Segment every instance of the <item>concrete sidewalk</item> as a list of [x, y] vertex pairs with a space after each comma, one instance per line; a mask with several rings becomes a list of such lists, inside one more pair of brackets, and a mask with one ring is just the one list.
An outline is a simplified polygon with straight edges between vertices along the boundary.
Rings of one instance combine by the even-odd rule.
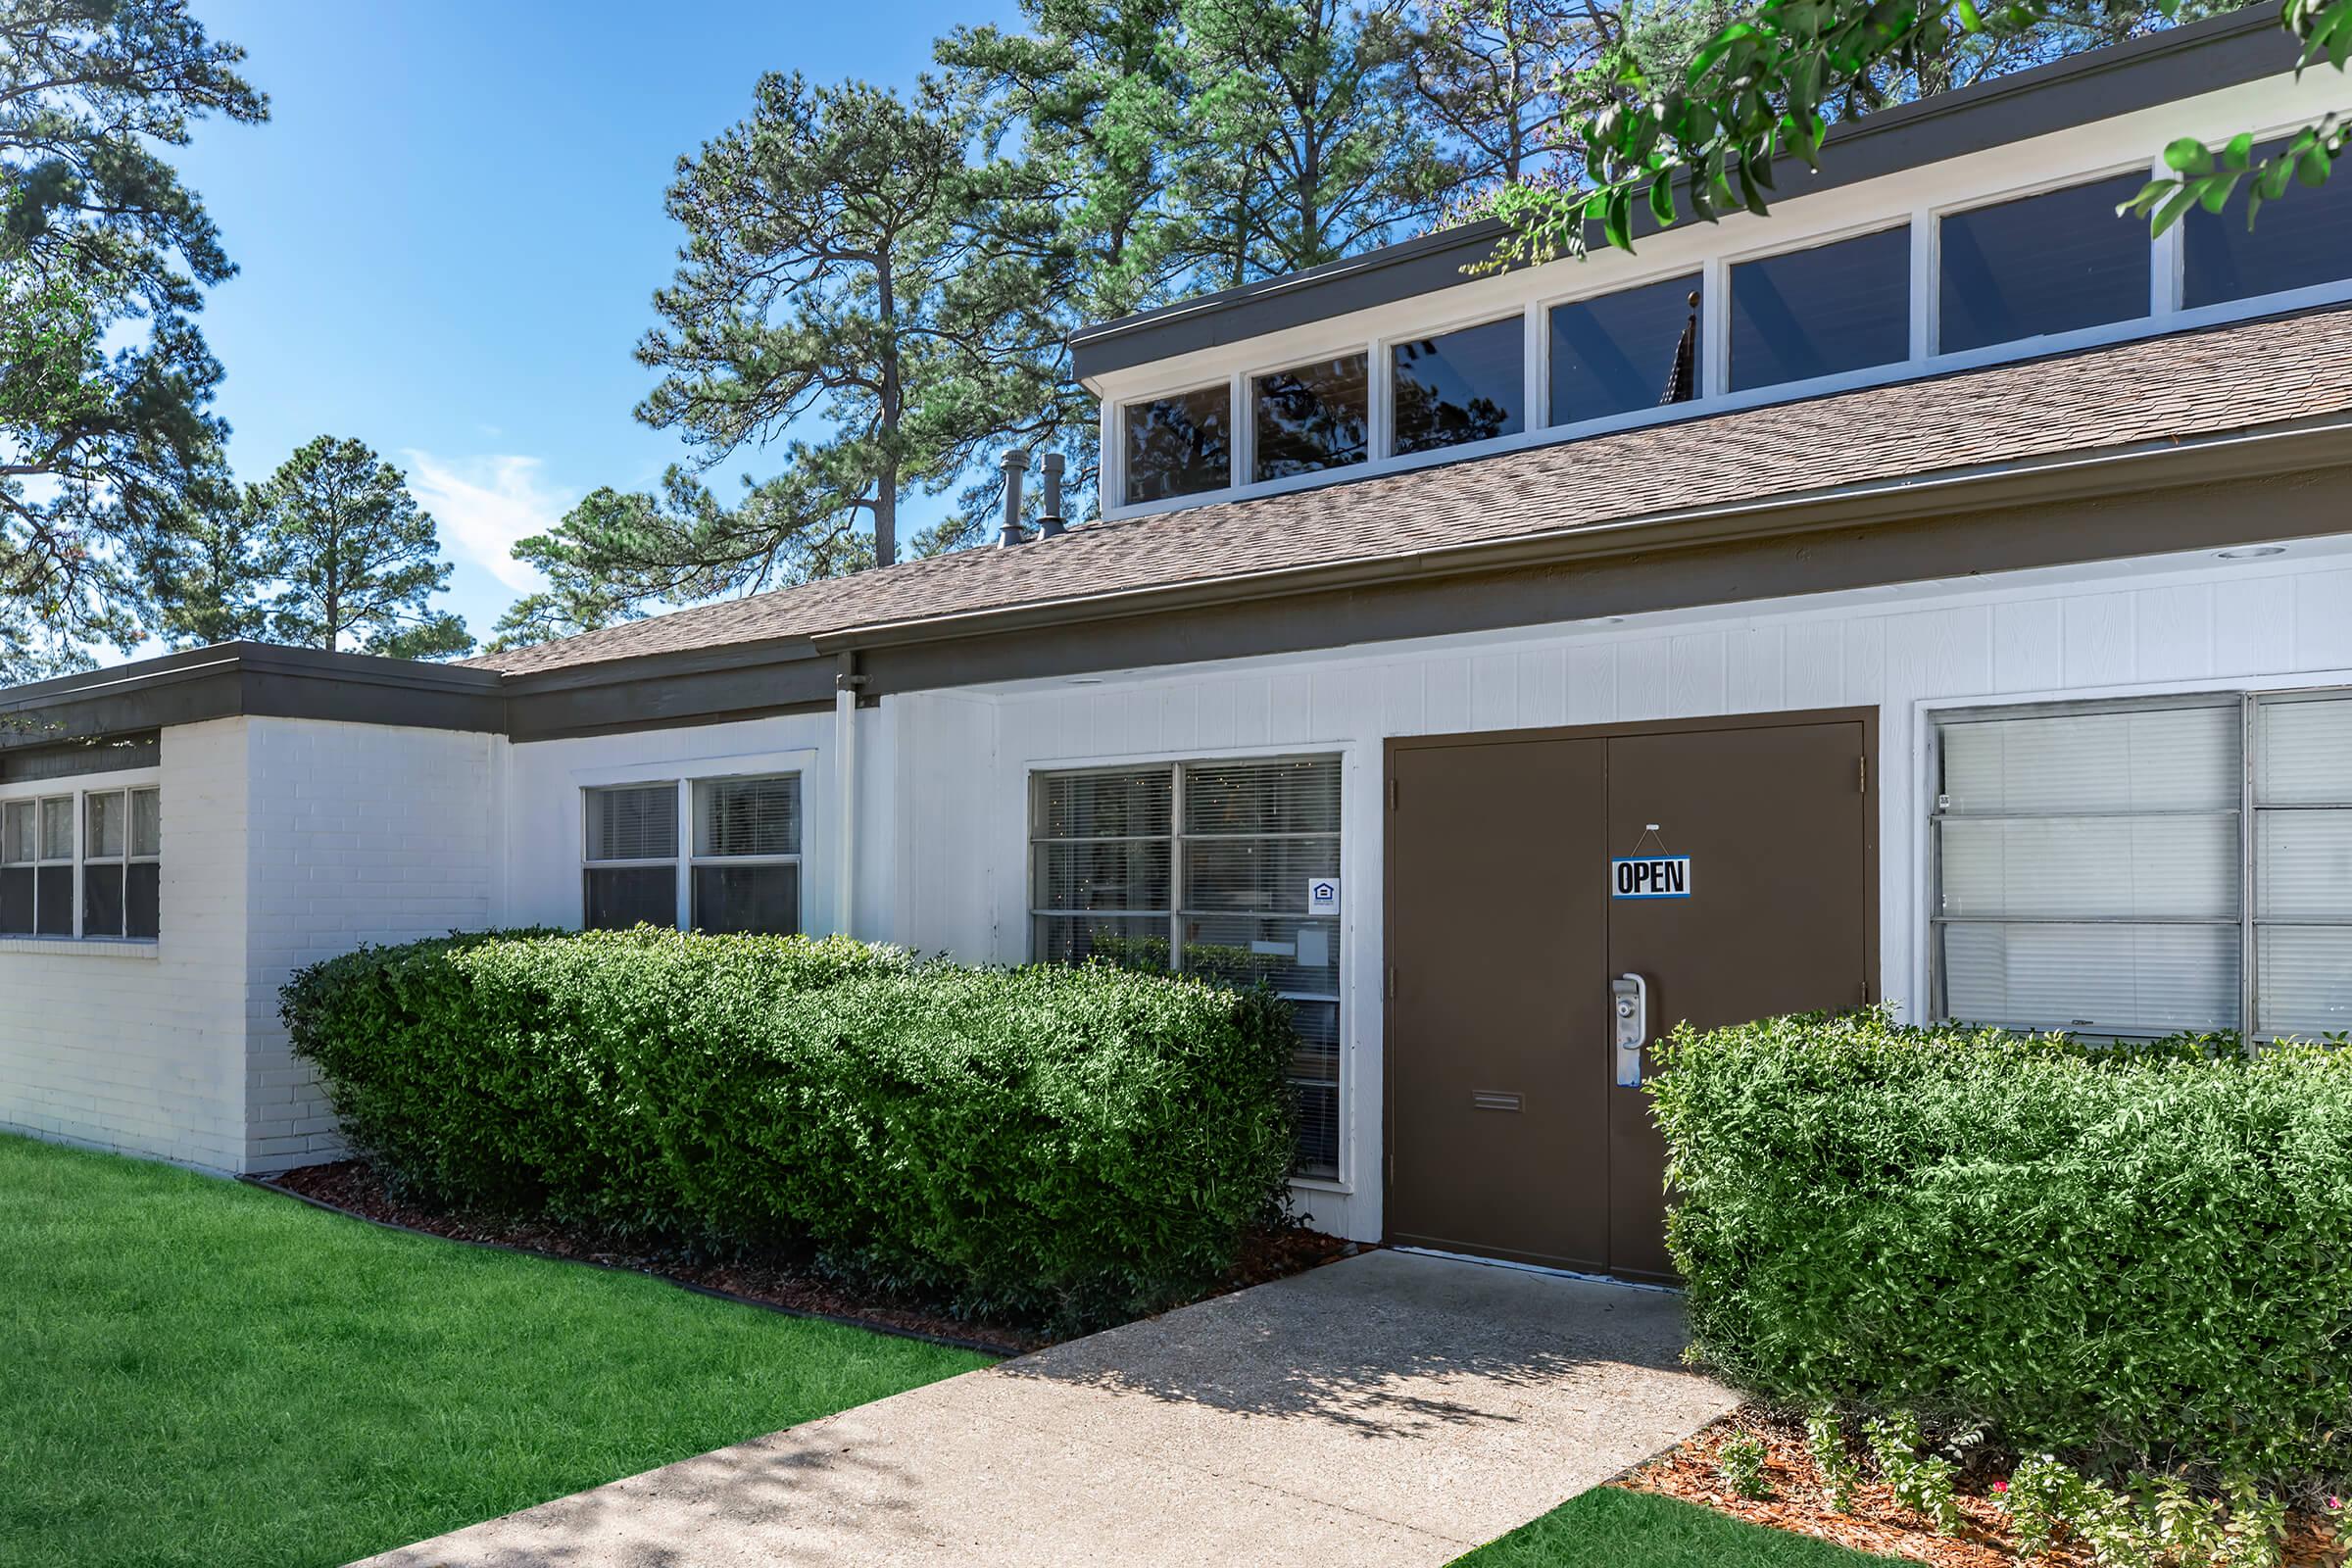
[[1682, 1368], [1679, 1299], [1659, 1293], [1379, 1250], [916, 1390], [369, 1559], [368, 1568], [841, 1568], [877, 1564], [1069, 1565], [1298, 1564], [1302, 1568], [1435, 1568], [1684, 1437], [1736, 1402], [1728, 1391]]

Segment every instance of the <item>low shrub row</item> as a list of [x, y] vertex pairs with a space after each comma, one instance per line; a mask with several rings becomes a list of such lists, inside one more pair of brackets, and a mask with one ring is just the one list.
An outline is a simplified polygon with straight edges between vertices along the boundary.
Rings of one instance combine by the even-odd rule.
[[1669, 1247], [1688, 1284], [1692, 1338], [1703, 1359], [1775, 1403], [1914, 1410], [1953, 1428], [1984, 1426], [2019, 1449], [2055, 1449], [2095, 1465], [2159, 1464], [2298, 1488], [2352, 1472], [2352, 1054], [2323, 1047], [2283, 1046], [2246, 1057], [2228, 1041], [2192, 1040], [2128, 1054], [1996, 1031], [1904, 1027], [1875, 1012], [1777, 1019], [1704, 1034], [1681, 1029], [1665, 1047], [1651, 1094], [1672, 1152]]
[[1295, 1039], [1284, 1006], [1267, 996], [1108, 967], [972, 968], [839, 939], [698, 936], [643, 928], [629, 933], [501, 933], [365, 950], [303, 969], [285, 988], [282, 1010], [299, 1054], [318, 1063], [350, 1140], [428, 1200], [536, 1213], [713, 1250], [804, 1245], [832, 1270], [942, 1299], [960, 1311], [1077, 1327], [1128, 1317], [1192, 1294], [1232, 1264], [1244, 1230], [1279, 1209], [1293, 1152], [1285, 1070]]

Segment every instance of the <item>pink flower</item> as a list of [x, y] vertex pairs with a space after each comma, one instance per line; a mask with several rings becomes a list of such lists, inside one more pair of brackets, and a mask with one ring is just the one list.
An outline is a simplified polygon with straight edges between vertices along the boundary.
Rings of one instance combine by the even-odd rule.
[[2005, 1480], [1997, 1480], [1992, 1485], [1991, 1490], [1997, 1494], [2002, 1494], [2007, 1493], [2009, 1489], [2009, 1483]]
[[2327, 1505], [2330, 1511], [2342, 1512], [2343, 1502], [2339, 1495], [2330, 1494], [2327, 1500]]

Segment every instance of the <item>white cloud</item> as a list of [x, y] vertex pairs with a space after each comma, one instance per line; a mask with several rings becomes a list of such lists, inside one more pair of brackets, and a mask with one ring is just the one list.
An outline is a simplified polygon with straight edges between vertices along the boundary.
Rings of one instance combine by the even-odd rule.
[[515, 592], [526, 592], [542, 585], [538, 571], [511, 555], [516, 540], [553, 529], [577, 496], [545, 480], [543, 460], [523, 455], [493, 455], [446, 459], [414, 448], [405, 452], [412, 492], [437, 521], [444, 547], [474, 561]]

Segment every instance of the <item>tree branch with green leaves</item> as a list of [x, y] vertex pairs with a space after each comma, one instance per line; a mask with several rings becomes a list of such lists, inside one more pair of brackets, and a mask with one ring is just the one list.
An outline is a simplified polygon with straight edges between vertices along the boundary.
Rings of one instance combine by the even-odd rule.
[[[1508, 222], [1511, 232], [1476, 270], [1486, 271], [1587, 254], [1595, 236], [1612, 248], [1633, 249], [1637, 212], [1663, 227], [1690, 217], [1712, 222], [1731, 211], [1766, 214], [1774, 197], [1774, 162], [1788, 155], [1818, 168], [1832, 124], [1873, 106], [1873, 84], [1891, 76], [1931, 85], [1950, 79], [1954, 58], [2071, 23], [2075, 13], [2048, 0], [2020, 0], [1982, 8], [1973, 0], [1764, 0], [1709, 38], [1678, 73], [1660, 74], [1620, 46], [1576, 79], [1584, 177], [1557, 184], [1519, 181], [1494, 191], [1478, 211]], [[2159, 235], [2194, 207], [2221, 214], [2243, 187], [2247, 221], [2296, 185], [2324, 185], [2352, 136], [2352, 125], [2333, 114], [2294, 131], [2267, 152], [2248, 131], [2213, 148], [2191, 137], [2166, 148], [2167, 174], [2153, 179], [2120, 211], [2143, 217]], [[2352, 0], [2286, 0], [2280, 22], [2300, 44], [2298, 71], [2325, 64], [2340, 73], [2352, 59]], [[2182, 0], [2157, 0], [2165, 19], [2182, 14]]]

